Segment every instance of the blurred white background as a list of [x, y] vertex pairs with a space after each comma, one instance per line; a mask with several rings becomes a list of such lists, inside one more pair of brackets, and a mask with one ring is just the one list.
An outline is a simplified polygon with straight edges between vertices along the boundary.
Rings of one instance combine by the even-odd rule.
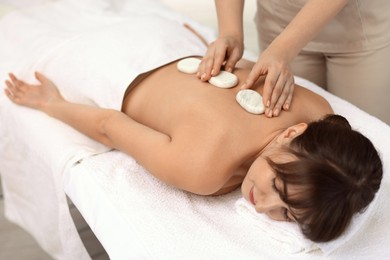
[[[217, 32], [218, 26], [217, 21], [217, 17], [215, 7], [214, 0], [161, 0], [163, 3], [197, 21], [212, 28]], [[257, 38], [257, 34], [254, 22], [254, 18], [257, 8], [255, 0], [245, 0], [244, 17], [244, 35], [245, 47], [252, 52], [259, 53], [258, 48]]]
[[[174, 9], [198, 21], [199, 22], [212, 28], [217, 32], [217, 17], [215, 7], [214, 0], [156, 0], [164, 3]], [[256, 29], [253, 21], [256, 11], [256, 0], [245, 0], [244, 17], [244, 40], [246, 49], [256, 54], [258, 53], [257, 36]], [[18, 7], [29, 7], [43, 2], [54, 1], [56, 0], [0, 0], [0, 4], [5, 4]], [[130, 0], [121, 0], [124, 1], [132, 1]], [[115, 2], [119, 0], [111, 0]]]

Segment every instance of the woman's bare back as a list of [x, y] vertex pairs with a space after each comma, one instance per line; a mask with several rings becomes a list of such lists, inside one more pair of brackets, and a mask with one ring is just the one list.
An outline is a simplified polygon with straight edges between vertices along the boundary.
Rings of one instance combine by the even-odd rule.
[[[240, 88], [239, 87], [250, 71], [249, 69], [236, 69], [234, 73], [238, 76], [239, 80], [237, 87], [229, 89], [221, 89], [207, 83], [202, 82], [194, 75], [185, 74], [177, 70], [176, 61], [154, 71], [138, 82], [123, 100], [123, 112], [135, 120], [169, 136], [173, 142], [181, 142], [186, 144], [187, 150], [183, 151], [183, 156], [192, 157], [192, 164], [198, 164], [200, 168], [209, 167], [213, 173], [211, 178], [231, 180], [235, 176], [244, 176], [252, 161], [273, 138], [281, 130], [298, 123], [316, 120], [327, 114], [332, 113], [330, 106], [324, 99], [316, 94], [301, 87], [296, 86], [293, 102], [289, 111], [283, 111], [278, 117], [268, 118], [263, 115], [256, 115], [248, 113], [236, 102], [235, 97]], [[258, 81], [254, 89], [262, 93], [263, 81]], [[240, 182], [239, 178], [235, 177], [235, 182]]]

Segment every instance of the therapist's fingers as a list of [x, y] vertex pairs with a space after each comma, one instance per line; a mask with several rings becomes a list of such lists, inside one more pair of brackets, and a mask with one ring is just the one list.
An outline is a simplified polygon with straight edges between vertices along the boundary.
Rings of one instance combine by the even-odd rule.
[[278, 116], [280, 112], [280, 110], [287, 96], [283, 96], [283, 89], [285, 88], [286, 80], [285, 78], [279, 75], [279, 76], [273, 88], [271, 87], [273, 86], [268, 86], [268, 88], [272, 89], [272, 92], [269, 105], [268, 107], [267, 116], [271, 117], [274, 116]]
[[[290, 90], [290, 86], [289, 82], [285, 81], [284, 82], [284, 78], [281, 82], [282, 86], [281, 89], [281, 93], [275, 93], [277, 100], [274, 107], [272, 109], [273, 113], [272, 116], [279, 116], [280, 113], [283, 108], [283, 106], [285, 103], [288, 97]], [[276, 87], [275, 87], [274, 92], [278, 88]], [[272, 97], [271, 100], [273, 99]], [[274, 93], [272, 94], [274, 95]], [[277, 84], [278, 86], [278, 83]]]
[[293, 80], [289, 80], [290, 87], [289, 89], [289, 93], [287, 98], [283, 106], [283, 110], [289, 110], [292, 102], [294, 90], [295, 89], [295, 85], [294, 78], [291, 79]]
[[[294, 88], [294, 80], [293, 76], [289, 70], [286, 70], [281, 72], [278, 70], [270, 70], [270, 71], [266, 78], [264, 87], [265, 95], [265, 100], [269, 100], [269, 103], [265, 106], [267, 107], [265, 112], [266, 116], [270, 117], [279, 115], [282, 109], [288, 110], [292, 99], [292, 96]], [[270, 98], [267, 99], [268, 95], [270, 94]]]
[[227, 50], [227, 46], [222, 45], [218, 45], [215, 50], [214, 59], [214, 63], [212, 67], [211, 74], [209, 75], [214, 76], [215, 76], [219, 74], [220, 71], [222, 66], [223, 66], [226, 58]]
[[237, 62], [241, 59], [242, 55], [242, 53], [239, 48], [234, 48], [231, 53], [228, 57], [228, 59], [225, 65], [225, 70], [232, 73], [235, 67]]
[[245, 81], [241, 86], [240, 88], [243, 89], [247, 89], [251, 88], [258, 79], [262, 76], [266, 74], [266, 70], [263, 68], [261, 64], [257, 63], [253, 66], [253, 67]]
[[215, 42], [211, 43], [208, 50], [207, 51], [200, 64], [197, 75], [199, 79], [203, 81], [207, 81], [213, 76], [217, 75], [220, 71], [221, 67], [223, 64], [225, 59], [226, 51], [225, 45], [223, 44], [221, 39], [217, 39]]
[[[265, 111], [265, 115], [268, 117], [272, 117], [273, 113], [272, 109], [277, 100], [278, 99], [276, 95], [273, 96], [274, 88], [277, 82], [279, 77], [278, 73], [274, 70], [270, 70], [266, 76], [265, 79], [263, 90], [263, 104], [264, 102], [266, 108]], [[272, 95], [274, 99], [272, 102]], [[270, 105], [273, 104], [272, 106]]]
[[218, 75], [221, 70], [221, 67], [224, 66], [226, 71], [233, 72], [236, 62], [241, 58], [243, 51], [243, 45], [242, 41], [230, 36], [221, 37], [216, 40], [210, 44], [205, 56], [203, 58], [198, 69], [197, 77], [203, 81], [207, 81], [213, 76]]
[[197, 76], [200, 80], [205, 81], [206, 76], [211, 74], [211, 72], [214, 61], [215, 44], [214, 42], [210, 44], [208, 49], [205, 55], [202, 59], [200, 64], [199, 65], [198, 69]]
[[206, 57], [208, 58], [203, 58], [201, 63], [199, 67], [199, 70], [197, 74], [198, 78], [202, 81], [207, 81], [211, 76], [211, 71], [213, 67], [214, 63], [213, 57]]

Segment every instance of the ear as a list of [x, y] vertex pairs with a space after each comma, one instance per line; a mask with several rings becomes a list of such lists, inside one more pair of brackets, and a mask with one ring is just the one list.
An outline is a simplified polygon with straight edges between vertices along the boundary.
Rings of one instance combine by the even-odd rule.
[[280, 144], [284, 144], [289, 142], [293, 139], [301, 134], [306, 130], [308, 125], [305, 123], [300, 123], [290, 127], [285, 130], [277, 137], [276, 141]]

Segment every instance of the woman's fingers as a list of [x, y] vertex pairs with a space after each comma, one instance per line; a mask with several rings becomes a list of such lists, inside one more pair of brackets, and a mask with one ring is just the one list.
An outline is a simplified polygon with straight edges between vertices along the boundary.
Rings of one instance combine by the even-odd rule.
[[52, 102], [55, 100], [63, 100], [58, 90], [54, 84], [45, 76], [37, 72], [36, 71], [35, 76], [41, 84], [35, 85], [28, 84], [21, 80], [11, 73], [9, 75], [9, 80], [5, 80], [6, 87], [5, 92], [7, 96], [10, 100], [19, 105], [21, 105], [36, 109], [41, 109], [50, 102]]
[[7, 87], [12, 91], [15, 87], [13, 83], [12, 83], [8, 80], [5, 81]]
[[43, 85], [48, 83], [52, 83], [51, 82], [47, 77], [40, 73], [36, 71], [34, 74], [35, 74], [35, 78]]
[[18, 80], [14, 74], [10, 73], [9, 72], [9, 76], [13, 84], [16, 88], [20, 88], [23, 84], [22, 82]]
[[10, 77], [11, 81], [7, 80], [6, 79], [5, 83], [7, 87], [5, 90], [5, 92], [8, 98], [12, 101], [16, 103], [19, 103], [23, 94], [23, 91], [15, 76], [12, 75], [12, 78], [10, 74]]
[[12, 73], [7, 74], [9, 75], [9, 79], [10, 78], [12, 82], [16, 82], [17, 80], [16, 76]]
[[9, 73], [9, 76], [12, 82], [15, 86], [16, 87], [20, 89], [21, 90], [25, 90], [26, 88], [26, 87], [30, 86], [30, 85], [23, 81], [17, 78], [13, 73]]
[[6, 84], [9, 89], [14, 93], [18, 93], [22, 91], [23, 91], [25, 83], [22, 81], [18, 80], [14, 74], [10, 73], [9, 74], [9, 78], [11, 79], [11, 83], [9, 80], [6, 80]]
[[37, 87], [26, 83], [23, 81], [18, 79], [13, 73], [9, 73], [9, 80], [6, 80], [5, 83], [7, 87], [5, 90], [5, 92], [8, 98], [13, 102], [19, 105], [26, 105], [28, 104], [30, 99], [31, 99], [32, 94], [36, 88]]
[[8, 80], [6, 80], [5, 83], [7, 87], [5, 90], [9, 93], [8, 94], [12, 95], [13, 98], [16, 94], [17, 90], [15, 86]]

